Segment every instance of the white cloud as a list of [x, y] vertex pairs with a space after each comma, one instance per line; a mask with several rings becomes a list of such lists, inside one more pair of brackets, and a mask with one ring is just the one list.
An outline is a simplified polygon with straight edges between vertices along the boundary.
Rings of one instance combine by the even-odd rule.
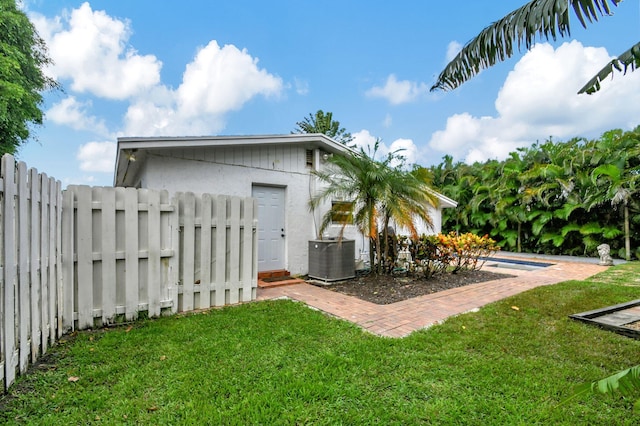
[[199, 51], [193, 61], [186, 66], [181, 85], [174, 91], [161, 86], [150, 92], [146, 98], [140, 98], [128, 108], [125, 119], [125, 128], [128, 135], [144, 136], [163, 135], [199, 135], [216, 133], [224, 128], [224, 115], [233, 110], [238, 110], [248, 101], [257, 95], [270, 96], [280, 96], [284, 86], [282, 80], [257, 66], [258, 60], [250, 56], [246, 50], [240, 50], [231, 44], [220, 48], [214, 40], [207, 45]]
[[263, 69], [259, 69], [257, 65], [258, 60], [250, 56], [245, 49], [241, 50], [232, 45], [226, 45], [220, 49], [216, 41], [212, 41], [198, 52], [193, 62], [187, 65], [183, 78], [183, 82], [177, 90], [178, 101], [181, 111], [189, 116], [199, 115], [203, 112], [217, 114], [239, 109], [243, 104], [256, 95], [263, 95], [267, 96], [279, 94], [283, 86], [281, 79], [268, 73]]
[[112, 142], [90, 142], [80, 146], [76, 157], [80, 162], [80, 169], [84, 171], [93, 172], [113, 172], [115, 165], [116, 149], [116, 143]]
[[[375, 152], [375, 160], [383, 160], [390, 152], [397, 152], [397, 155], [404, 157], [406, 165], [410, 165], [418, 162], [419, 158], [419, 151], [412, 139], [397, 139], [388, 146], [382, 141], [379, 144], [377, 152]], [[375, 143], [378, 138], [374, 137], [368, 130], [364, 129], [353, 134], [353, 143], [358, 149], [362, 148], [368, 155], [373, 156], [374, 152]], [[399, 162], [394, 162], [395, 166]]]
[[92, 106], [91, 101], [83, 102], [78, 102], [74, 96], [70, 96], [53, 105], [46, 113], [46, 117], [57, 124], [69, 126], [76, 130], [87, 130], [99, 135], [104, 136], [108, 136], [108, 131], [103, 120], [89, 114], [86, 110]]
[[602, 132], [616, 127], [629, 128], [635, 126], [640, 115], [640, 73], [631, 73], [625, 76], [618, 74], [611, 80], [603, 83], [601, 91], [593, 95], [577, 95], [577, 90], [611, 59], [604, 48], [585, 47], [577, 41], [561, 44], [557, 49], [546, 43], [536, 45], [532, 50], [526, 53], [509, 74], [495, 101], [497, 116], [476, 117], [464, 112], [448, 118], [445, 129], [433, 133], [429, 144], [431, 148], [467, 162], [482, 161], [495, 158], [502, 159], [518, 147], [528, 146], [536, 141], [546, 140], [550, 136], [560, 139], [586, 135], [597, 136]]
[[[153, 55], [141, 55], [128, 43], [132, 31], [130, 21], [110, 17], [105, 11], [94, 11], [87, 1], [79, 7], [51, 19], [33, 13], [31, 18], [48, 45], [50, 54], [55, 64], [48, 71], [55, 79], [68, 80], [70, 92], [87, 93], [104, 99], [129, 101], [129, 105], [123, 119], [122, 134], [141, 136], [168, 135], [194, 135], [218, 133], [225, 127], [225, 113], [239, 109], [255, 96], [276, 97], [282, 93], [284, 85], [281, 79], [258, 67], [258, 59], [232, 45], [219, 46], [215, 40], [200, 48], [192, 62], [186, 65], [181, 84], [176, 90], [163, 85], [160, 80], [161, 62]], [[107, 132], [102, 121], [86, 113], [90, 103], [80, 103], [73, 96], [53, 106], [49, 112], [50, 119], [77, 129], [98, 129], [99, 134]], [[296, 89], [300, 94], [308, 90], [308, 83], [296, 80]]]
[[446, 61], [447, 63], [454, 59], [457, 54], [459, 53], [462, 48], [462, 44], [454, 40], [449, 43], [447, 47], [446, 57]]
[[389, 148], [390, 152], [397, 152], [397, 155], [404, 157], [405, 161], [405, 164], [409, 165], [417, 163], [418, 157], [418, 149], [413, 140], [409, 139], [397, 139], [392, 142]]
[[48, 19], [36, 15], [31, 18], [48, 45], [50, 56], [55, 64], [48, 70], [54, 77], [62, 80], [71, 79], [71, 89], [76, 92], [93, 94], [108, 99], [126, 99], [142, 92], [159, 83], [161, 63], [154, 55], [140, 55], [131, 47], [127, 45], [131, 32], [129, 22], [112, 18], [103, 11], [93, 11], [89, 3], [85, 2], [78, 8], [73, 10], [65, 16]]
[[419, 97], [428, 93], [428, 86], [424, 83], [417, 83], [406, 80], [398, 81], [395, 75], [390, 74], [384, 86], [375, 86], [368, 90], [365, 94], [370, 97], [385, 99], [393, 105], [396, 105], [413, 101]]

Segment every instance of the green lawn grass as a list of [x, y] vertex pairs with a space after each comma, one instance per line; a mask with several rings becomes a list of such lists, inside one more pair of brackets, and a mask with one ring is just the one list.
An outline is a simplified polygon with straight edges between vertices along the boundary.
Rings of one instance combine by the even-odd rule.
[[532, 424], [603, 425], [640, 424], [640, 414], [630, 410], [637, 394], [626, 399], [619, 395], [593, 395], [555, 407], [579, 383], [595, 380], [640, 363], [640, 342], [569, 319], [568, 315], [640, 298], [640, 262], [615, 267], [587, 281], [572, 281], [536, 289], [490, 305], [474, 313], [464, 314], [403, 339], [374, 337], [351, 324], [290, 301], [258, 302], [180, 317], [141, 321], [130, 327], [77, 333], [56, 347], [32, 373], [22, 377], [0, 401], [0, 423], [65, 425], [70, 424], [411, 424], [528, 425]]

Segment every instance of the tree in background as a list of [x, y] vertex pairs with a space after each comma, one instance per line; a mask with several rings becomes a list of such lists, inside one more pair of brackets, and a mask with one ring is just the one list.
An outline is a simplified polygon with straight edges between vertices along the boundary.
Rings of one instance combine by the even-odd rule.
[[301, 121], [297, 122], [296, 127], [292, 133], [321, 133], [345, 145], [349, 143], [353, 140], [351, 134], [347, 132], [345, 128], [340, 127], [340, 122], [332, 119], [332, 112], [325, 113], [321, 110], [318, 110], [315, 115], [310, 114]]
[[611, 130], [594, 140], [574, 138], [566, 142], [550, 140], [524, 148], [520, 148], [503, 161], [492, 160], [475, 164], [453, 163], [451, 156], [445, 156], [442, 163], [431, 168], [438, 191], [458, 201], [458, 208], [443, 210], [443, 229], [454, 230], [461, 233], [489, 234], [503, 249], [536, 253], [593, 256], [599, 243], [608, 243], [613, 254], [621, 258], [640, 258], [640, 127], [630, 131]]
[[639, 209], [638, 194], [640, 194], [640, 143], [640, 132], [636, 130], [624, 133], [620, 130], [616, 130], [605, 133], [599, 142], [598, 147], [599, 152], [604, 154], [604, 161], [590, 173], [594, 185], [598, 190], [590, 193], [594, 195], [589, 198], [589, 207], [610, 204], [612, 208], [622, 207], [625, 239], [625, 260], [631, 260], [631, 233], [630, 208]]
[[[570, 35], [569, 8], [571, 7], [582, 26], [586, 28], [587, 24], [598, 20], [599, 16], [611, 15], [610, 3], [616, 6], [623, 0], [533, 0], [485, 28], [475, 38], [468, 42], [440, 74], [435, 84], [431, 87], [431, 91], [438, 89], [447, 90], [454, 89], [483, 70], [512, 56], [517, 43], [518, 50], [523, 44], [527, 50], [534, 46], [537, 35], [547, 40]], [[640, 63], [640, 42], [636, 44], [603, 67], [593, 78], [582, 87], [578, 93], [594, 93], [600, 89], [600, 83], [615, 70], [621, 71], [634, 70]]]
[[42, 91], [58, 87], [56, 82], [44, 74], [42, 68], [51, 63], [45, 44], [24, 12], [18, 9], [14, 0], [0, 0], [0, 155], [7, 153], [14, 154], [18, 149], [31, 135], [30, 126], [42, 124], [43, 114], [40, 108], [43, 102]]

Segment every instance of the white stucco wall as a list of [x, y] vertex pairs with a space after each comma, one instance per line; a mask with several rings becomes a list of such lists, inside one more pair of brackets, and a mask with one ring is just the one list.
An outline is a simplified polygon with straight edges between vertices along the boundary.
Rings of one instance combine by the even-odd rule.
[[[293, 274], [306, 274], [308, 270], [308, 241], [318, 237], [317, 232], [322, 220], [322, 216], [331, 206], [330, 199], [314, 212], [309, 209], [309, 199], [317, 190], [317, 180], [310, 175], [311, 169], [307, 164], [307, 149], [301, 145], [282, 146], [281, 145], [263, 146], [226, 147], [222, 148], [204, 147], [181, 149], [148, 150], [133, 181], [138, 187], [168, 190], [171, 194], [178, 192], [208, 193], [247, 197], [252, 196], [252, 185], [275, 186], [285, 188], [285, 267]], [[343, 237], [355, 240], [355, 258], [368, 260], [369, 241], [352, 226], [346, 226]], [[434, 231], [423, 227], [420, 231], [428, 234], [440, 232], [441, 223], [441, 211], [433, 210]], [[321, 151], [314, 149], [313, 166], [323, 167]], [[330, 226], [323, 236], [337, 236], [342, 226]]]
[[173, 150], [148, 154], [137, 179], [142, 187], [167, 190], [171, 193], [189, 191], [199, 194], [206, 193], [250, 197], [253, 185], [277, 186], [285, 189], [285, 267], [293, 274], [306, 274], [308, 270], [308, 241], [317, 238], [316, 230], [320, 223], [320, 216], [328, 208], [324, 205], [316, 215], [315, 219], [308, 206], [310, 195], [314, 190], [315, 180], [310, 174], [310, 169], [306, 164], [306, 150], [302, 147], [289, 147], [277, 149], [253, 148], [228, 149], [211, 152], [205, 148], [184, 150]]

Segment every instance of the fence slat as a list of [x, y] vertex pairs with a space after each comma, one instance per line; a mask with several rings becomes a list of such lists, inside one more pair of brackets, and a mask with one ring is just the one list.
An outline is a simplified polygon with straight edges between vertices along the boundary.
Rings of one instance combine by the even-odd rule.
[[212, 306], [211, 295], [211, 247], [212, 213], [212, 202], [210, 194], [203, 194], [201, 202], [201, 220], [200, 245], [200, 308], [208, 308]]
[[188, 192], [184, 194], [182, 201], [183, 209], [183, 233], [182, 231], [183, 245], [182, 270], [183, 276], [182, 285], [183, 289], [182, 300], [182, 311], [189, 311], [194, 309], [194, 305], [195, 259], [195, 194]]
[[[242, 241], [241, 266], [242, 270], [240, 271], [242, 284], [242, 296], [241, 301], [246, 302], [251, 301], [255, 296], [253, 293], [254, 283], [253, 274], [253, 226], [254, 202], [252, 198], [244, 198], [243, 203]], [[255, 284], [257, 287], [257, 278], [256, 276]]]
[[48, 216], [49, 192], [48, 178], [45, 173], [40, 173], [40, 197], [41, 201], [40, 216], [40, 266], [41, 296], [40, 305], [41, 313], [40, 317], [41, 321], [41, 346], [42, 354], [46, 353], [48, 349], [49, 327], [49, 305], [48, 301], [49, 297], [49, 281], [48, 269], [49, 265], [48, 234], [49, 223]]
[[49, 225], [47, 234], [48, 244], [48, 277], [49, 289], [48, 310], [49, 340], [49, 344], [52, 345], [56, 342], [57, 308], [56, 304], [58, 291], [57, 286], [58, 281], [56, 275], [56, 232], [55, 225], [57, 221], [55, 216], [57, 195], [56, 194], [56, 182], [54, 178], [48, 178], [48, 185], [49, 188], [48, 193], [48, 215]]
[[56, 276], [57, 298], [58, 307], [57, 314], [57, 339], [61, 338], [64, 334], [63, 320], [64, 304], [64, 286], [62, 268], [62, 195], [61, 181], [56, 181], [55, 186], [56, 214], [56, 219], [55, 224], [56, 232], [55, 243], [57, 248], [55, 261], [56, 269]]
[[19, 221], [18, 232], [18, 237], [19, 293], [19, 354], [19, 368], [21, 374], [25, 373], [28, 367], [30, 350], [29, 343], [31, 328], [30, 301], [29, 258], [29, 226], [30, 228], [29, 200], [27, 182], [27, 168], [25, 162], [18, 162], [17, 179], [18, 183], [17, 190], [18, 212], [17, 217]]
[[156, 317], [160, 315], [161, 287], [161, 241], [160, 218], [160, 193], [156, 191], [148, 191], [148, 254], [148, 272], [147, 276], [148, 304], [148, 315], [151, 317]]
[[229, 275], [228, 287], [230, 288], [230, 292], [229, 303], [234, 304], [239, 303], [240, 281], [240, 203], [240, 197], [231, 197], [231, 209], [229, 222], [230, 232], [229, 248], [230, 252], [228, 255]]
[[126, 251], [125, 256], [125, 319], [128, 321], [136, 319], [138, 314], [138, 292], [139, 278], [138, 241], [138, 196], [136, 188], [125, 188], [125, 247]]
[[[75, 262], [74, 255], [75, 239], [74, 220], [76, 213], [74, 205], [76, 196], [75, 195], [74, 187], [70, 186], [64, 191], [63, 198], [62, 239], [62, 266], [63, 288], [63, 309], [62, 313], [63, 321], [63, 327], [65, 332], [75, 329], [74, 313], [76, 308], [75, 303], [75, 290], [77, 282], [75, 278]], [[34, 268], [32, 264], [32, 278]]]
[[41, 331], [41, 312], [40, 305], [41, 291], [40, 268], [40, 233], [41, 229], [40, 222], [41, 217], [40, 212], [40, 178], [36, 169], [32, 168], [29, 172], [31, 209], [30, 250], [30, 267], [31, 289], [31, 361], [35, 363], [40, 353]]
[[100, 188], [100, 191], [95, 195], [99, 195], [101, 200], [101, 219], [102, 281], [102, 320], [103, 324], [107, 324], [112, 323], [116, 314], [116, 211], [116, 194], [115, 190], [108, 188]]
[[9, 387], [15, 379], [17, 362], [15, 355], [16, 348], [15, 343], [15, 299], [14, 295], [16, 278], [15, 249], [16, 240], [15, 231], [15, 212], [14, 208], [16, 191], [15, 182], [15, 163], [13, 157], [5, 155], [2, 159], [2, 176], [4, 184], [3, 190], [4, 194], [2, 207], [4, 226], [3, 238], [4, 256], [3, 273], [4, 291], [3, 318], [4, 316], [2, 335], [3, 340], [5, 389]]
[[[169, 259], [168, 276], [168, 289], [169, 297], [172, 301], [171, 308], [171, 312], [174, 314], [178, 312], [178, 305], [179, 273], [181, 257], [182, 257], [179, 249], [174, 251], [174, 255]], [[180, 194], [175, 194], [172, 199], [173, 211], [169, 213], [169, 219], [170, 245], [173, 247], [180, 247], [180, 233], [179, 210], [179, 202]]]
[[227, 197], [223, 196], [216, 196], [216, 213], [215, 217], [216, 227], [215, 272], [215, 279], [214, 283], [215, 289], [215, 306], [221, 306], [226, 303], [226, 254], [227, 235], [226, 224], [226, 209]]
[[90, 187], [83, 185], [76, 187], [77, 195], [77, 229], [76, 236], [77, 270], [77, 281], [76, 285], [77, 297], [78, 329], [93, 328], [93, 268], [92, 215], [92, 196]]

